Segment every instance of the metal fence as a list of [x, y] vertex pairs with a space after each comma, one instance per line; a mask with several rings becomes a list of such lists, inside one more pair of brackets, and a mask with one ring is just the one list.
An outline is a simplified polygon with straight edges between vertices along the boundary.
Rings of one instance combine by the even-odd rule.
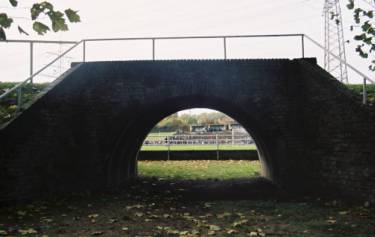
[[141, 151], [162, 151], [166, 152], [166, 159], [170, 161], [171, 152], [176, 151], [185, 151], [183, 152], [195, 151], [216, 152], [216, 159], [219, 160], [220, 158], [220, 151], [236, 151], [257, 150], [253, 138], [248, 134], [236, 134], [234, 130], [232, 133], [224, 134], [189, 134], [161, 135], [157, 135], [153, 134], [148, 136], [144, 141], [142, 146]]
[[220, 149], [220, 146], [234, 146], [239, 147], [243, 146], [243, 148], [247, 147], [250, 145], [254, 145], [254, 140], [248, 134], [240, 135], [236, 134], [232, 133], [233, 134], [201, 134], [187, 135], [183, 134], [164, 136], [166, 135], [151, 135], [146, 138], [143, 143], [143, 147], [151, 147], [164, 148], [171, 149], [171, 147], [181, 147], [192, 148], [192, 149], [201, 147], [202, 148], [208, 147], [208, 149], [211, 148]]
[[[17, 110], [22, 109], [23, 101], [23, 97], [22, 90], [29, 84], [36, 82], [36, 78], [41, 75], [47, 70], [55, 65], [60, 60], [64, 57], [66, 57], [74, 52], [76, 56], [81, 54], [81, 58], [77, 61], [87, 62], [87, 45], [93, 42], [126, 41], [128, 42], [133, 41], [142, 41], [149, 42], [151, 49], [150, 55], [143, 60], [159, 60], [164, 58], [158, 57], [158, 44], [163, 41], [168, 40], [188, 40], [209, 39], [221, 42], [222, 46], [222, 54], [221, 59], [228, 60], [226, 59], [231, 59], [228, 55], [230, 48], [229, 39], [236, 39], [240, 38], [244, 39], [257, 38], [295, 38], [300, 39], [300, 44], [294, 46], [300, 50], [300, 55], [303, 59], [305, 56], [305, 50], [306, 40], [322, 50], [324, 52], [328, 53], [339, 60], [356, 74], [363, 78], [363, 103], [367, 104], [367, 83], [375, 84], [375, 81], [348, 63], [341, 60], [340, 57], [330, 52], [322, 45], [307, 35], [303, 34], [273, 34], [269, 35], [239, 35], [217, 36], [202, 36], [180, 37], [163, 37], [141, 38], [113, 38], [91, 39], [85, 39], [78, 42], [70, 41], [65, 42], [53, 41], [40, 41], [14, 40], [0, 41], [0, 43], [22, 43], [29, 44], [30, 58], [30, 75], [26, 80], [7, 90], [2, 94], [0, 96], [0, 101], [17, 93]], [[44, 43], [49, 44], [54, 44], [58, 43], [65, 44], [72, 44], [72, 46], [53, 60], [35, 72], [34, 71], [33, 47], [36, 43], [40, 44]], [[55, 74], [55, 79], [62, 75], [65, 71]]]

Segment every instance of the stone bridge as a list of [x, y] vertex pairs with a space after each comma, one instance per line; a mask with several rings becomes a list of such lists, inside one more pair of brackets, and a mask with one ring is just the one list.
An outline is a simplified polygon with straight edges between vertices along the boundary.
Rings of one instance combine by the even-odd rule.
[[144, 139], [153, 126], [165, 117], [180, 110], [199, 107], [214, 109], [225, 113], [240, 122], [256, 141], [263, 168], [263, 174], [280, 187], [295, 193], [334, 193], [360, 199], [375, 200], [375, 114], [372, 107], [360, 105], [361, 100], [319, 67], [314, 59], [279, 60], [225, 60], [94, 62], [78, 64], [51, 85], [17, 117], [0, 129], [0, 200], [10, 200], [38, 196], [43, 194], [82, 190], [97, 190], [118, 187], [128, 179], [137, 175], [137, 154]]

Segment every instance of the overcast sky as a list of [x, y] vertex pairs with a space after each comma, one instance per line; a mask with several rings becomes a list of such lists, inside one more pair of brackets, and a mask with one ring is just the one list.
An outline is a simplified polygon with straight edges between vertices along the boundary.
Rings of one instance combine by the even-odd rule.
[[[15, 27], [7, 32], [9, 39], [78, 40], [86, 38], [145, 37], [170, 36], [230, 35], [306, 33], [324, 45], [324, 20], [322, 16], [324, 0], [198, 0], [138, 0], [134, 1], [124, 0], [54, 0], [55, 7], [60, 9], [71, 8], [78, 10], [83, 22], [78, 24], [70, 25], [70, 31], [61, 33], [50, 33], [42, 38], [29, 30], [30, 36], [20, 35]], [[300, 57], [300, 39], [289, 39], [253, 40], [228, 40], [228, 56], [234, 58], [293, 58]], [[177, 58], [222, 58], [222, 41], [216, 40], [197, 40], [195, 41], [169, 41], [157, 42], [156, 54], [158, 59]], [[87, 47], [87, 57], [88, 61], [105, 60], [151, 59], [151, 43], [147, 41], [128, 43], [120, 42], [90, 43]], [[0, 44], [0, 81], [17, 81], [24, 80], [29, 72], [29, 58], [27, 45], [15, 44]], [[19, 24], [26, 29], [31, 29], [28, 12], [33, 0], [21, 0], [19, 9], [13, 10], [9, 7], [8, 0], [0, 0], [0, 11], [6, 11], [16, 20], [15, 24]], [[47, 47], [39, 45], [35, 47], [35, 71], [51, 60], [58, 53], [64, 50], [67, 46], [52, 45]], [[78, 49], [60, 62], [55, 64], [53, 70], [46, 71], [44, 77], [38, 77], [40, 81], [48, 80], [49, 74], [53, 74], [65, 69], [70, 62], [81, 60], [82, 49]], [[347, 45], [348, 61], [368, 74], [367, 64], [357, 58], [352, 45]], [[349, 30], [349, 26], [352, 22], [352, 17], [344, 5], [346, 0], [342, 4], [346, 38], [351, 39], [354, 35]], [[307, 42], [307, 56], [317, 57], [321, 64], [323, 52]], [[358, 78], [352, 77], [353, 82], [358, 82]]]

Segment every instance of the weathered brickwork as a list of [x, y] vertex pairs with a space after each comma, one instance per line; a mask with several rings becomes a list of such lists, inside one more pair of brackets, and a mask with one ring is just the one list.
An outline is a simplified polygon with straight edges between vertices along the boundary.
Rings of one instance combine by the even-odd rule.
[[302, 60], [159, 61], [113, 62], [95, 62], [78, 65], [58, 81], [16, 119], [0, 130], [0, 200], [17, 199], [42, 195], [46, 193], [56, 193], [86, 189], [103, 189], [120, 186], [127, 179], [137, 174], [136, 156], [144, 138], [156, 123], [165, 117], [180, 110], [197, 107], [205, 107], [222, 111], [240, 122], [256, 140], [264, 170], [264, 174], [280, 186], [290, 191], [320, 193], [326, 191], [360, 199], [375, 200], [375, 135], [375, 113], [373, 108], [362, 106], [359, 99], [353, 95], [315, 64], [314, 60]]

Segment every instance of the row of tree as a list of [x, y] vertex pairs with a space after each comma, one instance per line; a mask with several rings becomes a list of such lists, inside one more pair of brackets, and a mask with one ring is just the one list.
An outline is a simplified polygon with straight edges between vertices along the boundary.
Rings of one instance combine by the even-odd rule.
[[199, 125], [222, 124], [229, 124], [234, 122], [234, 120], [228, 116], [222, 113], [218, 112], [205, 112], [207, 113], [193, 114], [186, 114], [186, 113], [179, 115], [176, 113], [169, 116], [164, 119], [157, 124], [154, 128], [152, 132], [172, 132], [180, 130], [183, 131], [190, 131], [190, 126], [195, 125]]

